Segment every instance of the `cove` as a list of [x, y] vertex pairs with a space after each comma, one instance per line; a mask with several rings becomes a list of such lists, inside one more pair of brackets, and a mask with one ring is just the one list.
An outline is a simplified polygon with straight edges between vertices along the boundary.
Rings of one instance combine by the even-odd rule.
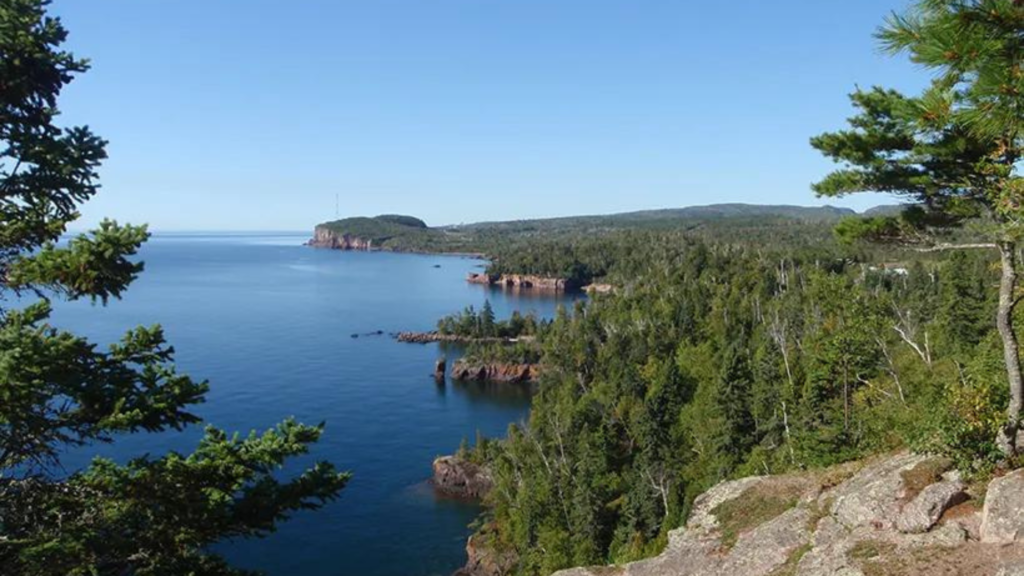
[[[461, 257], [320, 250], [302, 246], [308, 234], [289, 234], [187, 234], [154, 236], [139, 254], [147, 268], [121, 301], [113, 301], [105, 308], [85, 302], [55, 303], [54, 325], [84, 334], [104, 346], [135, 325], [161, 323], [175, 348], [179, 370], [212, 383], [207, 401], [195, 411], [213, 425], [231, 431], [263, 430], [291, 415], [306, 423], [326, 422], [326, 434], [310, 455], [295, 461], [284, 476], [321, 458], [356, 474], [339, 499], [317, 512], [300, 512], [267, 539], [227, 543], [221, 550], [239, 567], [262, 570], [270, 575], [447, 576], [464, 562], [464, 543], [479, 509], [475, 505], [436, 497], [427, 481], [434, 456], [453, 452], [464, 437], [503, 435], [509, 424], [527, 418], [530, 398], [526, 390], [490, 385], [435, 384], [431, 376], [433, 362], [442, 353], [437, 344], [399, 344], [386, 334], [403, 330], [430, 330], [441, 316], [490, 300], [499, 318], [517, 310], [550, 317], [563, 299], [554, 296], [508, 293], [466, 283], [467, 273], [479, 271], [483, 261]], [[180, 433], [129, 435], [116, 442], [72, 451], [65, 460], [69, 471], [85, 464], [92, 455], [101, 455], [120, 461], [147, 453], [158, 455], [170, 450], [191, 451], [201, 432], [190, 428]]]

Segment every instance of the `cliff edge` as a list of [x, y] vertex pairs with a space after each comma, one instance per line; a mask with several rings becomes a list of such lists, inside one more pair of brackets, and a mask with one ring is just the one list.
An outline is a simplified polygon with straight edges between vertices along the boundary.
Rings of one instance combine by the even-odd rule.
[[576, 568], [556, 572], [557, 576], [867, 576], [932, 574], [994, 576], [1024, 576], [1024, 469], [993, 480], [986, 489], [983, 508], [955, 471], [949, 470], [949, 463], [938, 458], [902, 453], [866, 462], [846, 465], [819, 472], [773, 477], [753, 477], [721, 483], [697, 498], [686, 526], [670, 532], [668, 545], [660, 556], [619, 566]]

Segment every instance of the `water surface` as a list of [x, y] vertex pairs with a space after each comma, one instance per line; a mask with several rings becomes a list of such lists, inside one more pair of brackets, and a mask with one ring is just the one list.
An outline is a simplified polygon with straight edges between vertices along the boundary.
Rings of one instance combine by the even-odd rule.
[[[285, 473], [324, 458], [356, 475], [339, 500], [319, 511], [299, 513], [268, 539], [230, 543], [224, 551], [236, 564], [276, 575], [447, 576], [464, 561], [463, 546], [477, 507], [436, 497], [426, 482], [434, 456], [454, 451], [463, 438], [473, 438], [478, 430], [494, 437], [528, 414], [529, 396], [519, 389], [435, 384], [430, 376], [439, 346], [396, 343], [386, 335], [352, 338], [352, 334], [431, 329], [439, 317], [490, 300], [499, 318], [516, 309], [551, 316], [559, 300], [502, 293], [465, 283], [464, 277], [482, 264], [479, 260], [455, 257], [329, 251], [302, 247], [303, 235], [156, 235], [140, 252], [147, 269], [121, 300], [103, 308], [83, 302], [59, 304], [53, 324], [87, 334], [103, 344], [114, 340], [133, 325], [160, 323], [176, 349], [179, 369], [197, 378], [211, 380], [208, 402], [196, 410], [211, 424], [230, 430], [264, 429], [291, 415], [307, 423], [327, 422], [325, 436], [312, 452]], [[181, 433], [130, 436], [112, 444], [68, 456], [72, 467], [96, 452], [120, 460], [140, 454], [192, 449], [200, 431], [193, 428]]]

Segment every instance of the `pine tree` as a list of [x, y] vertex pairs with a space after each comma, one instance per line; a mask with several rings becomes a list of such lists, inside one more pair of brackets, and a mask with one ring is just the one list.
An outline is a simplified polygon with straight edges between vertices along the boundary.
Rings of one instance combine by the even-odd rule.
[[485, 300], [479, 316], [480, 322], [480, 336], [487, 337], [491, 337], [495, 336], [495, 314], [489, 300]]
[[[292, 480], [278, 480], [277, 471], [289, 457], [306, 453], [321, 434], [322, 426], [305, 426], [289, 420], [263, 434], [240, 437], [209, 427], [195, 452], [188, 455], [142, 456], [122, 465], [100, 458], [83, 470], [64, 470], [59, 459], [66, 448], [113, 441], [117, 435], [141, 431], [178, 430], [201, 421], [190, 409], [204, 400], [209, 385], [175, 372], [173, 353], [159, 326], [135, 328], [105, 351], [86, 339], [48, 326], [51, 298], [90, 299], [103, 303], [122, 294], [144, 267], [132, 259], [148, 236], [146, 228], [104, 221], [97, 230], [59, 247], [56, 242], [78, 216], [77, 208], [98, 193], [98, 169], [106, 154], [104, 141], [85, 127], [58, 127], [57, 99], [63, 87], [88, 68], [88, 63], [61, 49], [67, 34], [60, 21], [46, 15], [47, 0], [0, 0], [0, 297], [0, 569], [5, 575], [130, 574], [239, 574], [209, 548], [224, 539], [267, 535], [294, 510], [317, 508], [337, 495], [349, 478], [322, 461]], [[34, 303], [18, 309], [23, 294], [39, 296]]]
[[956, 251], [951, 254], [942, 271], [941, 278], [941, 299], [937, 317], [938, 323], [942, 330], [943, 342], [951, 352], [962, 356], [979, 343], [985, 333], [990, 320], [985, 295], [985, 284], [986, 274], [971, 266], [966, 253], [962, 251]]
[[852, 220], [839, 229], [841, 234], [907, 242], [932, 242], [932, 249], [952, 248], [935, 242], [935, 231], [960, 225], [969, 218], [984, 217], [993, 222], [988, 231], [990, 243], [972, 246], [997, 248], [1002, 267], [997, 318], [1010, 394], [1006, 422], [999, 441], [1005, 453], [1015, 453], [1024, 392], [1017, 338], [1013, 323], [1017, 281], [1017, 251], [1024, 212], [1024, 180], [1019, 173], [1019, 162], [1024, 152], [1024, 42], [1020, 41], [1024, 22], [1024, 4], [1018, 0], [919, 0], [905, 14], [893, 14], [877, 34], [882, 46], [890, 52], [908, 54], [912, 61], [936, 72], [932, 84], [919, 97], [909, 98], [891, 90], [856, 91], [851, 97], [860, 114], [850, 119], [851, 129], [814, 137], [812, 145], [844, 166], [813, 186], [819, 195], [838, 196], [867, 190], [896, 194], [918, 204], [898, 217]]

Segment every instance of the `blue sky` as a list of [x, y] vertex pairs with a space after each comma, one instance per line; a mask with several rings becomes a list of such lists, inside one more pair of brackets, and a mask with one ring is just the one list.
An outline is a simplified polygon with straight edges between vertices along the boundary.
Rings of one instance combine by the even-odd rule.
[[[334, 216], [337, 193], [342, 216], [398, 212], [416, 215], [433, 224], [623, 211], [724, 202], [822, 204], [808, 188], [832, 166], [807, 145], [810, 135], [841, 127], [851, 111], [846, 95], [856, 86], [879, 84], [914, 92], [928, 80], [925, 71], [880, 53], [871, 35], [885, 15], [907, 4], [891, 0], [734, 0], [730, 2], [687, 2], [679, 0], [197, 0], [56, 0], [52, 8], [70, 30], [69, 48], [93, 60], [93, 69], [70, 86], [61, 100], [65, 123], [86, 123], [110, 142], [101, 195], [84, 207], [82, 225], [92, 225], [105, 216], [132, 222], [149, 222], [155, 230], [304, 230]], [[883, 197], [860, 196], [831, 202], [860, 209], [888, 201]]]

